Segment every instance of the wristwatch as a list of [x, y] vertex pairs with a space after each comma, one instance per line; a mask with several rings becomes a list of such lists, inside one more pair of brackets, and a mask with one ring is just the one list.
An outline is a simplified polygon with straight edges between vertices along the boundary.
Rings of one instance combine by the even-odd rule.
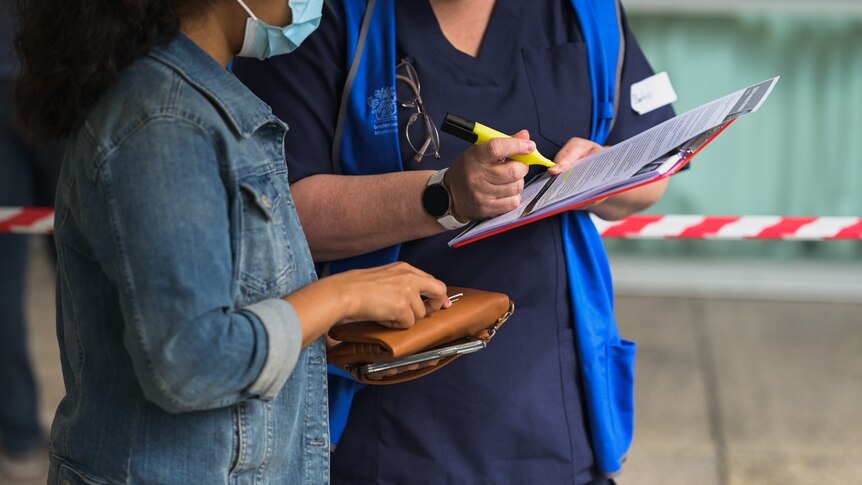
[[461, 222], [456, 219], [452, 213], [452, 198], [448, 188], [444, 185], [443, 180], [448, 168], [445, 168], [434, 173], [430, 178], [423, 193], [422, 200], [425, 211], [435, 218], [446, 230], [454, 230], [464, 226], [469, 222]]

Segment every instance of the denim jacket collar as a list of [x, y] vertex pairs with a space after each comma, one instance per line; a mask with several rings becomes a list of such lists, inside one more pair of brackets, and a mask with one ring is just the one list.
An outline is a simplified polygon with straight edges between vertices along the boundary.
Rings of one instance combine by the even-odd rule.
[[263, 125], [274, 122], [284, 127], [284, 124], [273, 115], [270, 107], [250, 92], [231, 72], [224, 68], [185, 35], [180, 32], [168, 41], [155, 47], [148, 55], [171, 68], [221, 108], [230, 124], [244, 137], [248, 137]]

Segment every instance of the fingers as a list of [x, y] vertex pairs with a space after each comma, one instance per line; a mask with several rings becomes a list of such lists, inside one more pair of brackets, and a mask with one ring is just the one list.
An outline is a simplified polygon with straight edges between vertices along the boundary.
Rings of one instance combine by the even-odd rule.
[[389, 369], [391, 370], [380, 371], [366, 374], [364, 377], [370, 380], [380, 380], [385, 378], [390, 377], [399, 373], [399, 371], [394, 369]]
[[448, 299], [447, 288], [445, 284], [441, 281], [429, 276], [428, 278], [422, 280], [423, 286], [420, 287], [420, 294], [426, 298], [422, 303], [424, 311], [423, 318], [427, 314], [438, 310], [442, 308], [448, 308], [451, 304]]
[[370, 271], [383, 272], [387, 271], [404, 272], [412, 273], [419, 276], [431, 277], [431, 275], [407, 263], [401, 261], [397, 261], [388, 264], [367, 269], [366, 271]]
[[433, 303], [429, 300], [424, 300], [423, 303], [425, 307], [426, 315], [434, 312], [440, 310], [443, 306], [444, 302], [449, 300], [439, 300], [439, 302], [440, 306], [438, 307]]
[[521, 195], [518, 194], [513, 196], [500, 198], [497, 199], [488, 203], [488, 207], [494, 212], [501, 214], [506, 213], [518, 208], [521, 202]]
[[548, 173], [552, 175], [557, 175], [569, 169], [579, 160], [602, 149], [603, 147], [589, 140], [581, 138], [571, 138], [557, 154], [554, 159], [556, 166], [548, 169]]
[[413, 320], [408, 326], [412, 326], [416, 321], [426, 316], [427, 311], [425, 303], [419, 294], [417, 294], [409, 299], [410, 308], [412, 312]]
[[399, 277], [402, 275], [418, 276], [417, 277], [434, 279], [434, 277], [428, 273], [407, 263], [401, 261], [398, 261], [384, 265], [358, 271], [363, 271], [377, 273], [386, 273], [394, 277]]
[[442, 298], [433, 298], [431, 299], [427, 298], [423, 299], [426, 311], [426, 315], [432, 313], [441, 309], [449, 308], [452, 304], [448, 297]]
[[392, 320], [377, 321], [382, 325], [392, 328], [404, 329], [412, 327], [418, 319], [423, 318], [427, 313], [426, 305], [419, 292], [413, 289], [413, 285], [405, 284], [400, 294], [396, 293], [391, 295], [392, 309]]
[[419, 293], [430, 300], [435, 299], [441, 299], [448, 298], [446, 285], [441, 281], [428, 275], [426, 275], [419, 278], [417, 282], [419, 285]]
[[[425, 317], [430, 311], [434, 311], [448, 304], [445, 284], [423, 271], [403, 262], [396, 262], [384, 266], [366, 269], [353, 270], [329, 277], [345, 290], [349, 296], [346, 300], [349, 307], [345, 316], [340, 321], [344, 323], [371, 320], [392, 328], [407, 328], [413, 325], [417, 319]], [[423, 297], [428, 299], [427, 307]]]
[[529, 171], [529, 167], [522, 163], [510, 160], [511, 156], [527, 154], [536, 150], [535, 142], [529, 140], [529, 131], [522, 130], [510, 138], [498, 138], [470, 148], [454, 163], [444, 177], [444, 182], [452, 194], [453, 212], [462, 220], [479, 220], [499, 215], [510, 211], [518, 207], [524, 187], [524, 179]]
[[507, 161], [503, 162], [497, 162], [489, 166], [487, 165], [483, 167], [484, 181], [492, 185], [506, 185], [520, 181], [526, 176], [529, 170], [528, 166], [520, 162], [514, 161]]
[[479, 161], [488, 164], [493, 164], [501, 162], [514, 155], [523, 155], [531, 153], [536, 149], [535, 142], [527, 139], [517, 138], [497, 138], [471, 148], [476, 154]]
[[408, 328], [414, 325], [416, 321], [437, 310], [451, 306], [448, 297], [446, 284], [430, 276], [411, 275], [404, 279], [402, 288], [404, 293], [401, 297], [405, 303], [399, 312], [399, 316], [389, 326], [396, 328]]
[[504, 184], [493, 184], [488, 187], [485, 195], [489, 196], [491, 198], [505, 198], [519, 195], [523, 192], [524, 186], [524, 179], [519, 177], [516, 181]]
[[380, 323], [393, 328], [409, 328], [419, 319], [423, 318], [429, 313], [448, 305], [447, 289], [445, 284], [425, 272], [406, 263], [399, 262], [385, 266], [382, 274], [378, 272], [380, 280], [387, 279], [389, 302], [394, 313], [391, 318], [386, 318], [386, 323]]
[[428, 361], [409, 365], [372, 373], [366, 374], [365, 377], [372, 380], [380, 380], [384, 378], [398, 375], [404, 373], [438, 365], [441, 361], [441, 359], [436, 359]]

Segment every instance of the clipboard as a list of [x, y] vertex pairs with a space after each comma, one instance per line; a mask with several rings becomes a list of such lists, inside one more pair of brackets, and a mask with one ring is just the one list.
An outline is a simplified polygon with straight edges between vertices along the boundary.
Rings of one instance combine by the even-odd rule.
[[754, 112], [765, 102], [779, 78], [775, 77], [710, 102], [668, 120], [624, 141], [579, 160], [565, 172], [553, 177], [546, 173], [538, 176], [525, 186], [520, 207], [491, 219], [472, 223], [448, 243], [450, 247], [460, 247], [571, 210], [575, 210], [612, 196], [665, 179], [679, 172], [697, 155], [741, 116]]
[[[587, 206], [600, 200], [668, 178], [680, 171], [698, 154], [737, 119], [733, 118], [716, 128], [696, 137], [677, 148], [661, 161], [651, 162], [643, 167], [641, 174], [652, 172], [656, 175], [628, 186], [613, 190], [548, 211], [534, 214], [530, 211], [545, 192], [543, 190], [527, 204], [527, 210], [521, 209], [521, 216], [514, 222], [492, 230], [465, 237], [476, 228], [482, 221], [475, 222], [467, 226], [460, 235], [452, 240], [449, 245], [454, 248], [458, 248], [528, 224], [572, 210]], [[648, 166], [658, 164], [656, 168], [660, 169], [662, 165], [670, 166], [665, 171], [649, 170]]]

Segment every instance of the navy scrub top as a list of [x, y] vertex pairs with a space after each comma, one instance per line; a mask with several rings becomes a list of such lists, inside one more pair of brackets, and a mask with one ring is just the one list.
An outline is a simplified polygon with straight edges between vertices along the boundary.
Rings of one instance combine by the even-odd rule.
[[[497, 335], [487, 350], [461, 358], [438, 372], [406, 384], [366, 387], [356, 396], [346, 430], [332, 458], [332, 483], [495, 483], [589, 483], [597, 477], [589, 441], [575, 346], [559, 217], [553, 217], [455, 250], [446, 246], [457, 230], [402, 244], [401, 259], [432, 274], [448, 284], [505, 292], [516, 302], [516, 312]], [[542, 153], [552, 158], [571, 136], [589, 138], [591, 97], [586, 48], [570, 1], [497, 0], [477, 59], [455, 49], [444, 36], [427, 0], [398, 0], [396, 4], [398, 58], [410, 56], [418, 74], [425, 106], [438, 128], [449, 110], [511, 134], [526, 127]], [[334, 129], [347, 67], [345, 40], [339, 18], [328, 8], [320, 27], [295, 53], [263, 62], [239, 60], [234, 70], [291, 127], [284, 140], [291, 182], [316, 174], [332, 173], [330, 157]], [[670, 106], [639, 116], [630, 108], [629, 85], [654, 74], [627, 27], [626, 52], [618, 117], [607, 144], [621, 141], [673, 116]], [[414, 110], [398, 106], [404, 170], [435, 170], [450, 166], [470, 144], [441, 132], [441, 160], [428, 155], [418, 164], [404, 134], [406, 120]]]

